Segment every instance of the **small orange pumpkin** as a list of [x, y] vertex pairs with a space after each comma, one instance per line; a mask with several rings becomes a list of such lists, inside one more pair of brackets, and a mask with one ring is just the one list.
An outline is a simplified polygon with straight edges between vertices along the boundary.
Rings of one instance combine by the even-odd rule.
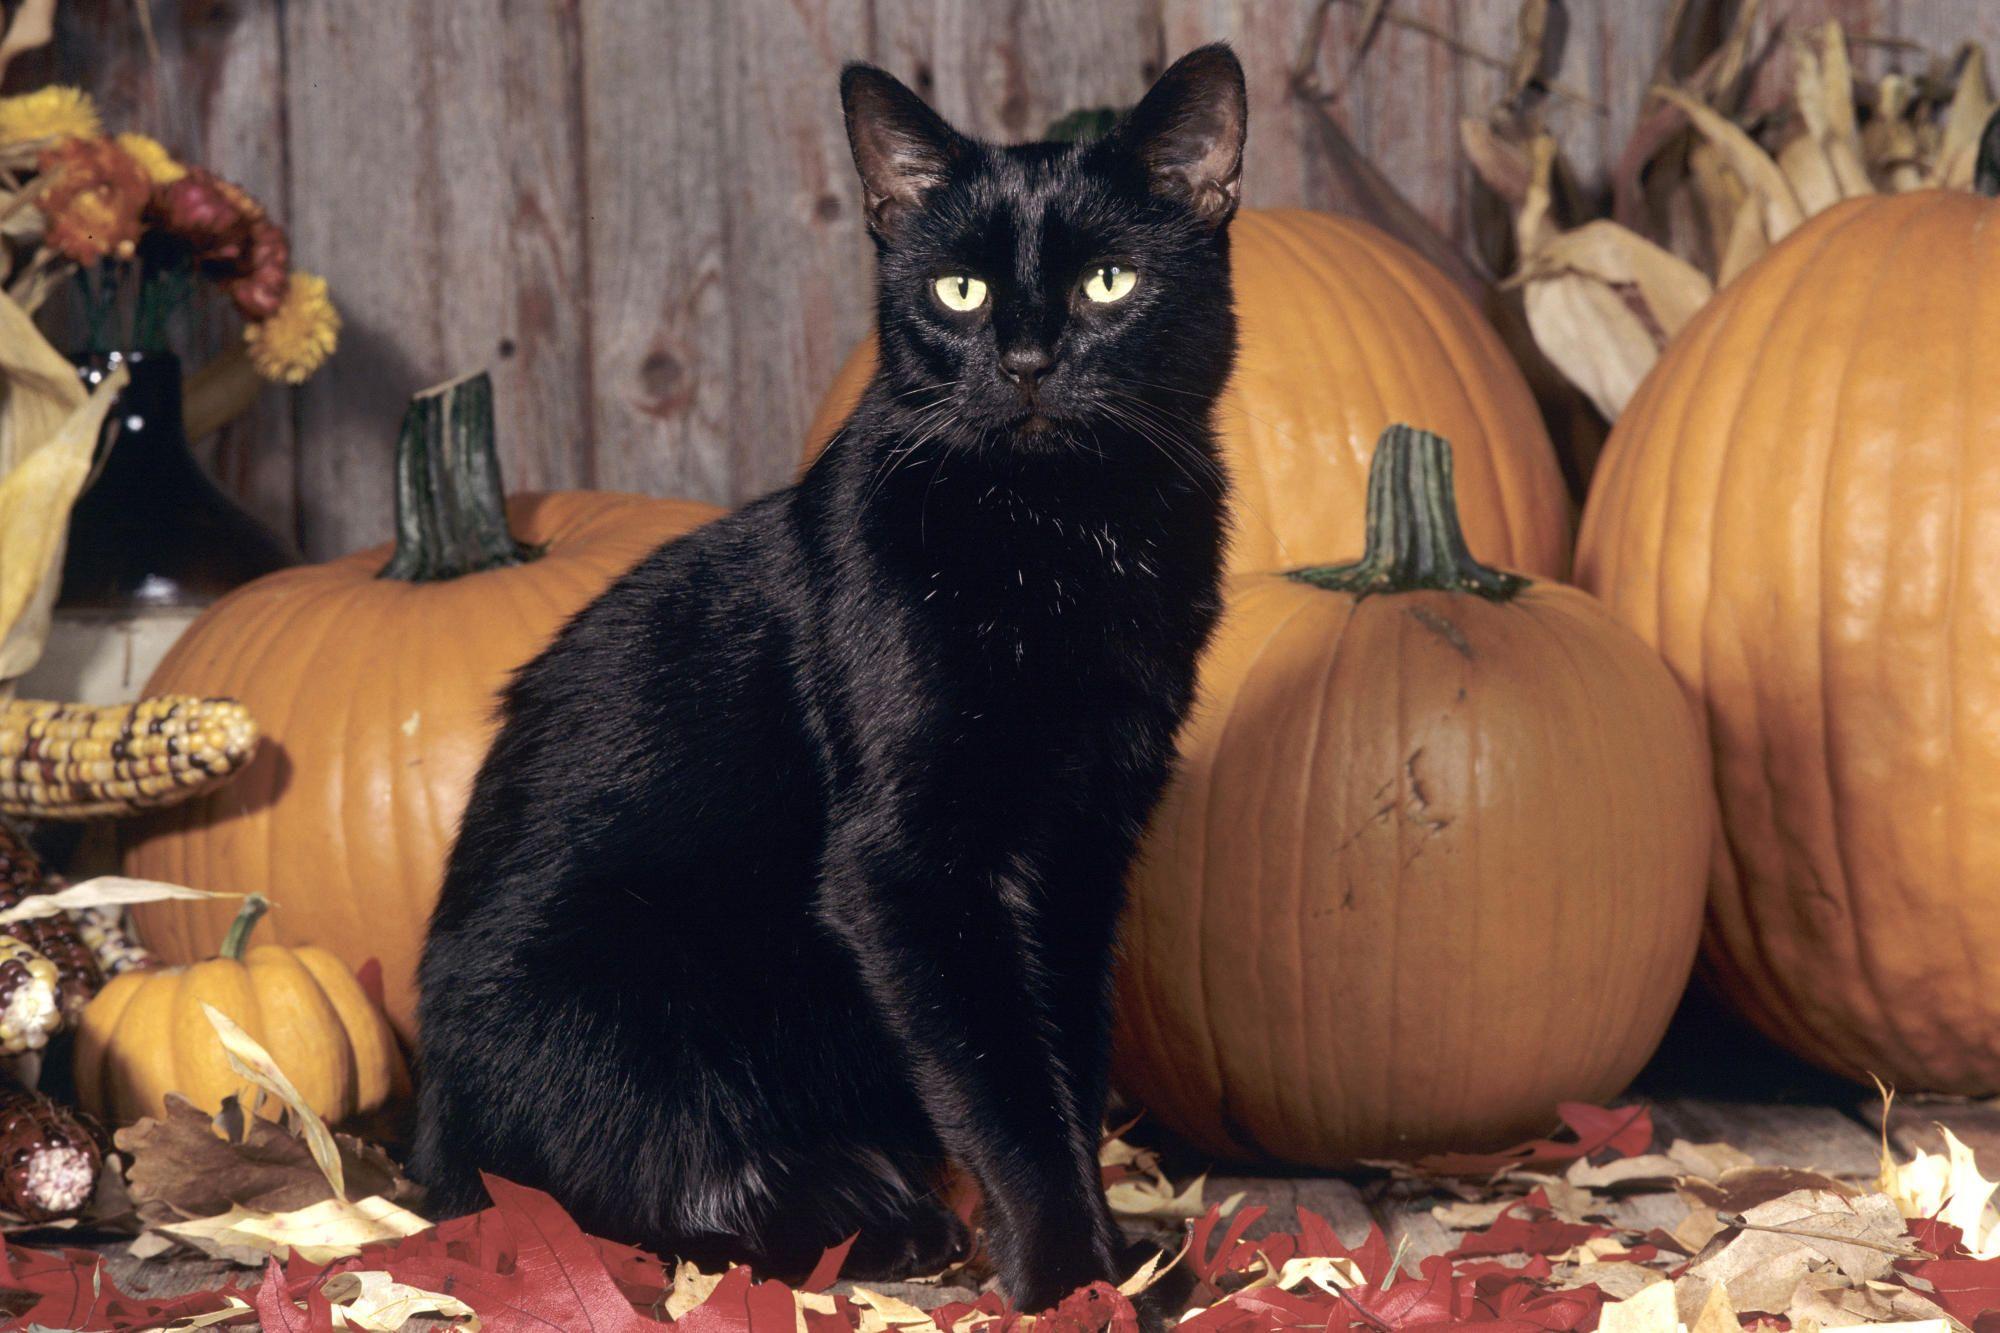
[[1439, 438], [1398, 426], [1385, 433], [1372, 469], [1366, 556], [1357, 564], [1234, 579], [1223, 623], [1201, 670], [1201, 699], [1182, 735], [1180, 768], [1155, 815], [1134, 872], [1119, 987], [1118, 1081], [1169, 1125], [1216, 1156], [1319, 1166], [1512, 1141], [1548, 1126], [1560, 1101], [1616, 1095], [1655, 1049], [1685, 985], [1696, 949], [1712, 825], [1703, 752], [1688, 704], [1655, 654], [1578, 589], [1489, 570], [1469, 557], [1452, 508], [1448, 446]]
[[[579, 492], [516, 496], [503, 507], [493, 445], [490, 385], [483, 374], [417, 398], [398, 446], [397, 544], [265, 577], [230, 594], [202, 615], [161, 662], [146, 692], [188, 692], [237, 698], [259, 721], [267, 738], [252, 762], [219, 791], [125, 827], [127, 874], [229, 892], [259, 892], [281, 906], [270, 924], [281, 943], [323, 945], [352, 966], [380, 957], [389, 1016], [406, 1039], [415, 1036], [415, 970], [451, 840], [494, 726], [498, 693], [513, 671], [537, 653], [569, 617], [655, 547], [719, 514], [713, 506], [621, 494]], [[173, 963], [194, 963], [228, 924], [228, 908], [212, 901], [143, 904], [134, 912], [146, 943]]]
[[[1404, 244], [1359, 220], [1302, 210], [1244, 210], [1230, 226], [1231, 268], [1240, 335], [1236, 371], [1217, 407], [1216, 426], [1232, 482], [1231, 571], [1263, 571], [1344, 557], [1361, 547], [1368, 462], [1378, 434], [1393, 422], [1410, 422], [1455, 442], [1463, 523], [1474, 547], [1516, 570], [1563, 578], [1569, 563], [1571, 507], [1549, 438], [1525, 378], [1488, 322], [1446, 276]], [[877, 366], [872, 333], [842, 366], [809, 427], [806, 456], [813, 458], [850, 414]]]
[[74, 1061], [78, 1099], [85, 1109], [112, 1124], [165, 1115], [165, 1094], [175, 1092], [212, 1114], [234, 1092], [246, 1108], [256, 1104], [255, 1088], [234, 1072], [202, 1006], [217, 1008], [263, 1045], [315, 1112], [331, 1123], [379, 1109], [405, 1077], [399, 1052], [384, 1017], [347, 967], [324, 948], [265, 945], [245, 949], [250, 930], [269, 905], [260, 895], [246, 898], [222, 943], [219, 956], [192, 966], [127, 971], [114, 978], [86, 1005], [77, 1032]]

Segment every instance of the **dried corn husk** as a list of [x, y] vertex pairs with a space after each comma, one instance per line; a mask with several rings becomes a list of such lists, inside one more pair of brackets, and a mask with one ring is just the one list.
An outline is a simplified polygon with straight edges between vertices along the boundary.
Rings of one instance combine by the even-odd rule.
[[[1919, 188], [1971, 188], [1981, 136], [1995, 108], [1980, 47], [1969, 43], [1937, 71], [1914, 77], [1890, 74], [1860, 92], [1838, 22], [1794, 35], [1787, 45], [1792, 69], [1790, 97], [1781, 114], [1752, 115], [1740, 102], [1740, 87], [1758, 60], [1750, 34], [1757, 6], [1746, 5], [1724, 43], [1687, 78], [1654, 86], [1655, 108], [1642, 117], [1619, 170], [1619, 222], [1595, 219], [1565, 230], [1553, 222], [1550, 181], [1557, 167], [1556, 142], [1537, 126], [1496, 108], [1485, 123], [1468, 122], [1463, 135], [1474, 170], [1502, 197], [1516, 201], [1517, 267], [1508, 284], [1520, 287], [1535, 341], [1552, 363], [1610, 419], [1615, 419], [1664, 346], [1712, 294], [1815, 213], [1857, 196]], [[1646, 182], [1644, 208], [1636, 182], [1649, 163], [1659, 163], [1671, 144], [1677, 156]], [[1870, 103], [1865, 119], [1857, 110], [1857, 97]]]
[[47, 342], [28, 315], [12, 300], [0, 294], [0, 417], [0, 692], [35, 664], [45, 644], [60, 571], [69, 511], [88, 477], [101, 424], [128, 375], [121, 365], [87, 396], [73, 366]]

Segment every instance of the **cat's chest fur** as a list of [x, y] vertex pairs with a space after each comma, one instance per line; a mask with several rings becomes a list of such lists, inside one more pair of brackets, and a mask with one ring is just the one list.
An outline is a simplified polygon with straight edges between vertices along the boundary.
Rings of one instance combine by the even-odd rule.
[[969, 692], [1041, 699], [1053, 690], [1092, 695], [1127, 684], [1148, 688], [1163, 665], [1183, 666], [1186, 646], [1204, 633], [1212, 616], [1221, 547], [1213, 499], [1149, 490], [1142, 499], [1106, 486], [1101, 478], [995, 476], [970, 467], [923, 480], [914, 509], [900, 497], [872, 529], [875, 553], [930, 655], [962, 677]]

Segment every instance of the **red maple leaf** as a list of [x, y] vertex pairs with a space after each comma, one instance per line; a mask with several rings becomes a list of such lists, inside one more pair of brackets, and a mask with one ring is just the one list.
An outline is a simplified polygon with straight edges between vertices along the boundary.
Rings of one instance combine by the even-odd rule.
[[2000, 1311], [2000, 1259], [1945, 1258], [1897, 1264], [1899, 1271], [1930, 1284], [1932, 1298], [1954, 1318], [1968, 1326], [1975, 1326], [1982, 1315]]
[[826, 1250], [810, 1274], [801, 1285], [800, 1290], [807, 1292], [823, 1292], [837, 1280], [847, 1257], [858, 1238], [858, 1231], [839, 1244]]
[[308, 1306], [302, 1311], [294, 1300], [294, 1288], [276, 1259], [270, 1259], [267, 1264], [262, 1282], [257, 1289], [253, 1301], [263, 1333], [332, 1333], [335, 1329], [330, 1306], [319, 1288], [324, 1273], [315, 1276], [304, 1294]]
[[1643, 1106], [1605, 1109], [1582, 1103], [1562, 1103], [1557, 1114], [1576, 1137], [1570, 1142], [1550, 1138], [1530, 1140], [1499, 1152], [1478, 1154], [1457, 1153], [1434, 1155], [1420, 1159], [1414, 1164], [1419, 1171], [1435, 1175], [1485, 1175], [1523, 1167], [1557, 1164], [1598, 1155], [1633, 1156], [1644, 1153], [1651, 1144], [1654, 1133], [1649, 1110]]
[[1490, 1227], [1466, 1235], [1458, 1247], [1449, 1253], [1451, 1258], [1508, 1254], [1550, 1255], [1562, 1253], [1588, 1241], [1616, 1234], [1608, 1227], [1568, 1222], [1555, 1217], [1549, 1210], [1546, 1193], [1538, 1188], [1521, 1201], [1508, 1205]]

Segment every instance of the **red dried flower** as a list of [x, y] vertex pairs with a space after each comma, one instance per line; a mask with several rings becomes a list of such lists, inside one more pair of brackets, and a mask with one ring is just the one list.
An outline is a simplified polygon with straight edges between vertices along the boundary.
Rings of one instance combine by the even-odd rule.
[[269, 219], [260, 205], [239, 186], [203, 168], [193, 167], [181, 178], [154, 191], [151, 215], [160, 230], [185, 242], [198, 271], [222, 284], [246, 320], [265, 320], [277, 311], [285, 295], [290, 248], [285, 231]]
[[224, 282], [223, 286], [245, 319], [253, 323], [265, 320], [277, 313], [284, 299], [288, 285], [289, 243], [285, 232], [276, 224], [261, 218], [252, 224], [246, 256], [239, 275]]
[[42, 153], [37, 166], [47, 182], [36, 201], [48, 222], [47, 244], [82, 265], [96, 264], [108, 256], [129, 257], [134, 251], [142, 229], [142, 216], [152, 193], [152, 183], [143, 166], [110, 139], [76, 138], [57, 143]]

